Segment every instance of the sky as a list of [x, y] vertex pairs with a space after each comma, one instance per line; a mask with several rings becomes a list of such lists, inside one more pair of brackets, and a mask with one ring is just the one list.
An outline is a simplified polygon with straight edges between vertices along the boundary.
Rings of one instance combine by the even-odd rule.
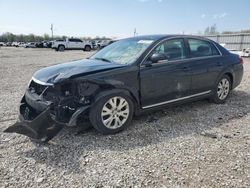
[[156, 0], [0, 0], [0, 34], [8, 31], [17, 34], [32, 34], [42, 35], [45, 33], [51, 34], [50, 25], [54, 24], [54, 35], [62, 35], [80, 37], [88, 36], [89, 37], [103, 36], [112, 37], [129, 37], [134, 35], [135, 27], [138, 35], [155, 34], [196, 34], [204, 31], [206, 27], [215, 24], [220, 32], [226, 30], [235, 31], [245, 29], [250, 29], [250, 0]]

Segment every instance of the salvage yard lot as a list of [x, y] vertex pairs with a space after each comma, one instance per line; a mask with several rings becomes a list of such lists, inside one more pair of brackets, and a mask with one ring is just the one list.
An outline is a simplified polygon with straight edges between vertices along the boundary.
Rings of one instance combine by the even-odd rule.
[[245, 72], [241, 85], [233, 91], [226, 104], [220, 105], [210, 103], [206, 100], [190, 103], [144, 115], [135, 118], [127, 130], [115, 135], [102, 136], [93, 129], [81, 133], [80, 128], [66, 128], [47, 145], [38, 145], [31, 142], [27, 137], [16, 134], [7, 134], [2, 131], [17, 120], [18, 112], [18, 106], [21, 98], [33, 73], [40, 68], [55, 64], [88, 57], [92, 52], [74, 51], [57, 52], [47, 49], [2, 48], [0, 50], [0, 123], [0, 187], [54, 187], [117, 186], [148, 186], [152, 187], [156, 186], [207, 187], [226, 187], [230, 186], [237, 187], [250, 187], [250, 72], [250, 59], [245, 59]]

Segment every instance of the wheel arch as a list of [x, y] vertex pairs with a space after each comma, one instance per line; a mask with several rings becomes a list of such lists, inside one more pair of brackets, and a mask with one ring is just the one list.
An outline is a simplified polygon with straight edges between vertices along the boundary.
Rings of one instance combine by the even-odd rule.
[[97, 100], [98, 100], [105, 95], [110, 94], [122, 92], [130, 97], [134, 105], [135, 109], [136, 112], [140, 107], [140, 100], [138, 88], [134, 87], [131, 87], [127, 86], [124, 82], [117, 80], [111, 79], [103, 80], [105, 79], [91, 78], [76, 78], [76, 82], [78, 83], [82, 82], [86, 82], [90, 84], [95, 84], [93, 85], [99, 86], [93, 91], [91, 91], [89, 96], [92, 98], [91, 102], [90, 106], [91, 105], [97, 102]]
[[223, 75], [227, 75], [230, 79], [231, 83], [231, 88], [233, 86], [234, 78], [232, 73], [231, 72], [227, 72]]
[[65, 45], [63, 44], [59, 44], [57, 48], [60, 48], [58, 47], [63, 46], [65, 49]]
[[94, 104], [103, 97], [110, 94], [121, 93], [122, 93], [130, 97], [134, 105], [134, 110], [136, 111], [137, 108], [138, 110], [139, 105], [138, 101], [132, 92], [126, 89], [122, 88], [113, 88], [115, 89], [107, 90], [102, 90], [96, 95], [94, 100], [92, 104]]
[[87, 44], [84, 46], [84, 49], [85, 51], [87, 47], [89, 47], [91, 51], [92, 48], [91, 45]]
[[226, 75], [230, 78], [231, 84], [231, 88], [233, 86], [234, 82], [234, 74], [232, 69], [230, 68], [229, 68], [225, 70], [221, 72], [221, 73], [216, 80], [216, 83], [214, 84], [218, 83], [218, 82], [222, 76]]

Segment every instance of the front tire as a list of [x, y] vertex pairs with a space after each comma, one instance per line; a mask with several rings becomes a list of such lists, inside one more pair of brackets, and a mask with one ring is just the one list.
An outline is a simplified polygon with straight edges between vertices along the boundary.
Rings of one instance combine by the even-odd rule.
[[214, 96], [213, 94], [212, 100], [214, 103], [221, 104], [225, 103], [230, 93], [232, 84], [230, 79], [229, 76], [225, 75], [223, 76], [219, 79], [219, 80], [216, 85], [216, 87], [214, 91]]
[[63, 52], [65, 49], [66, 48], [62, 45], [59, 45], [58, 47], [58, 51]]
[[101, 98], [94, 104], [90, 110], [90, 121], [94, 128], [99, 132], [103, 134], [113, 134], [119, 132], [123, 130], [129, 125], [132, 120], [134, 111], [134, 105], [130, 97], [123, 93], [113, 93], [115, 94], [110, 94], [106, 95]]

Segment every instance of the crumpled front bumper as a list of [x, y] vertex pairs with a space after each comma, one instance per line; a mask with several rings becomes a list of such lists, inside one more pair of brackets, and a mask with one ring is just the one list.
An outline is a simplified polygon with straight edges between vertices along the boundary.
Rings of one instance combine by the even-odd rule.
[[29, 137], [37, 141], [46, 142], [53, 138], [65, 125], [70, 125], [75, 124], [77, 119], [79, 115], [85, 112], [90, 106], [85, 106], [76, 110], [70, 119], [68, 123], [61, 123], [57, 121], [55, 115], [51, 113], [51, 103], [46, 101], [42, 101], [35, 96], [35, 97], [27, 91], [24, 96], [21, 102], [20, 109], [19, 120], [14, 124], [6, 129], [4, 132], [11, 133], [16, 133], [24, 135]]
[[20, 107], [20, 109], [19, 120], [14, 124], [6, 129], [4, 132], [21, 134], [29, 137], [33, 139], [45, 142], [53, 138], [63, 127], [63, 125], [55, 123], [55, 122], [51, 117], [50, 111], [50, 107], [48, 106], [44, 111], [39, 114], [33, 119], [28, 120], [29, 113], [31, 113], [32, 108], [27, 105], [27, 103], [22, 103]]

